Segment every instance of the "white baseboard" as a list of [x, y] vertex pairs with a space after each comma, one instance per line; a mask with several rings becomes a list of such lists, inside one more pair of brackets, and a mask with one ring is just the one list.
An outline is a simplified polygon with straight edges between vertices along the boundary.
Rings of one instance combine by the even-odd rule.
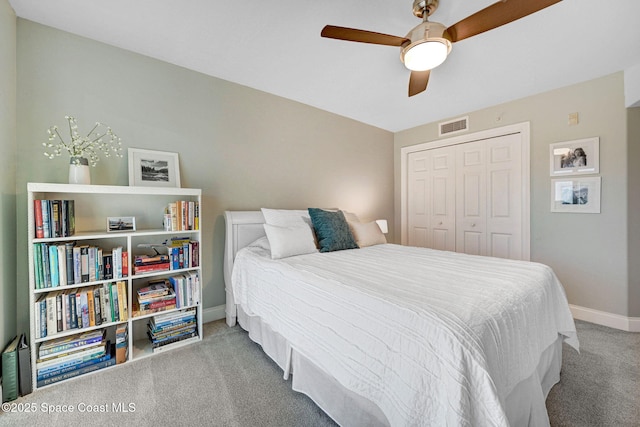
[[610, 313], [570, 304], [569, 306], [573, 316], [576, 319], [586, 321], [604, 326], [631, 332], [640, 332], [640, 317], [629, 317], [616, 314]]
[[203, 309], [203, 323], [206, 323], [226, 318], [225, 304], [214, 307], [208, 308]]

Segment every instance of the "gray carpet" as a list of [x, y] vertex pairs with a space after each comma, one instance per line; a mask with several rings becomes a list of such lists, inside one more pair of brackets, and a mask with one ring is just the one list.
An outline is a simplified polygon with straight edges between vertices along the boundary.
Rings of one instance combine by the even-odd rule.
[[[204, 340], [200, 343], [44, 389], [19, 399], [14, 403], [36, 410], [30, 413], [0, 413], [0, 426], [128, 425], [132, 426], [165, 425], [268, 426], [329, 426], [335, 424], [305, 396], [292, 391], [290, 381], [282, 380], [282, 372], [239, 327], [229, 328], [221, 321], [205, 324]], [[552, 426], [640, 426], [640, 334], [627, 333], [583, 322], [576, 322], [581, 343], [581, 355], [565, 346], [562, 379], [552, 390], [547, 402]], [[63, 409], [54, 405], [70, 405], [74, 413], [59, 412]], [[129, 412], [116, 412], [114, 406], [118, 406], [129, 408]], [[47, 414], [45, 408], [52, 408]]]

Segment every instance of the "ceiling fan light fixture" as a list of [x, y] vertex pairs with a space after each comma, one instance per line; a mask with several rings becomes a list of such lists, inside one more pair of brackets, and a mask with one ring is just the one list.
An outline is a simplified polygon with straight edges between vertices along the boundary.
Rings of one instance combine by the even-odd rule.
[[439, 38], [433, 38], [412, 43], [402, 49], [401, 60], [408, 69], [414, 71], [424, 71], [433, 69], [443, 63], [447, 57], [451, 49], [451, 44], [448, 40]]

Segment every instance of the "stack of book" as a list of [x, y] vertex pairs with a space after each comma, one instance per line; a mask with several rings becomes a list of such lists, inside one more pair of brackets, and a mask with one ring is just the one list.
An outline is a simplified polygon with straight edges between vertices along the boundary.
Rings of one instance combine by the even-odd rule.
[[36, 361], [37, 386], [41, 387], [114, 365], [116, 361], [109, 341], [105, 340], [105, 331], [102, 329], [86, 333], [73, 335], [54, 340], [41, 344], [38, 349], [38, 357]]
[[196, 309], [192, 308], [154, 316], [151, 319], [148, 324], [148, 335], [151, 341], [153, 352], [159, 352], [171, 348], [173, 345], [197, 336], [197, 330]]
[[34, 200], [34, 206], [35, 238], [47, 238], [66, 237], [74, 235], [75, 231], [75, 205], [74, 200]]
[[157, 254], [152, 256], [146, 255], [136, 255], [134, 258], [134, 274], [141, 274], [158, 271], [169, 270], [171, 266], [170, 261], [169, 255], [161, 254]]
[[159, 312], [169, 310], [176, 308], [176, 293], [167, 279], [159, 279], [146, 283], [148, 285], [137, 290], [137, 299], [134, 303], [134, 316], [140, 316]]
[[119, 281], [75, 289], [66, 289], [40, 294], [35, 303], [35, 316], [36, 338], [42, 338], [73, 329], [82, 329], [114, 322], [120, 322], [128, 320], [128, 308], [126, 286], [125, 281]]

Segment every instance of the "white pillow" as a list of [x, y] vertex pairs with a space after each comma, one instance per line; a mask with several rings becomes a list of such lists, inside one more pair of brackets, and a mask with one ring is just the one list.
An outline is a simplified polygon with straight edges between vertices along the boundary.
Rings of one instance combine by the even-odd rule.
[[270, 250], [270, 247], [268, 239], [266, 236], [263, 236], [246, 246], [249, 247], [256, 247], [261, 248], [265, 250]]
[[306, 225], [311, 229], [311, 220], [307, 210], [293, 210], [273, 209], [261, 208], [266, 224], [277, 226], [286, 227]]
[[352, 233], [357, 243], [360, 248], [374, 245], [387, 243], [386, 239], [377, 223], [375, 221], [367, 223], [353, 222], [348, 222]]
[[360, 222], [360, 221], [356, 214], [346, 211], [342, 210], [344, 211], [342, 211], [344, 215], [346, 220], [349, 222]]
[[287, 227], [276, 226], [268, 224], [263, 225], [267, 236], [271, 250], [271, 259], [279, 259], [297, 255], [307, 254], [317, 252], [315, 243], [313, 233], [310, 227], [306, 225], [302, 225]]

